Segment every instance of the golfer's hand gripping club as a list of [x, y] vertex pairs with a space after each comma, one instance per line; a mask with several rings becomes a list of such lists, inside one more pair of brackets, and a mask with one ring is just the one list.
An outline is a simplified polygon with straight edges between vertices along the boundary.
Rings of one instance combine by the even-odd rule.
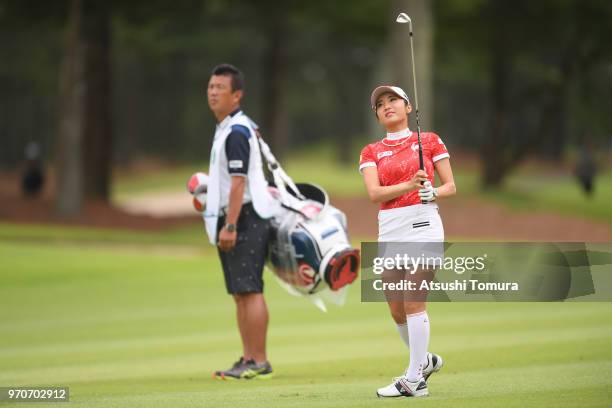
[[437, 196], [437, 189], [433, 187], [432, 183], [429, 180], [424, 182], [423, 187], [418, 191], [419, 197], [420, 197], [422, 202], [430, 202], [435, 201], [435, 200]]

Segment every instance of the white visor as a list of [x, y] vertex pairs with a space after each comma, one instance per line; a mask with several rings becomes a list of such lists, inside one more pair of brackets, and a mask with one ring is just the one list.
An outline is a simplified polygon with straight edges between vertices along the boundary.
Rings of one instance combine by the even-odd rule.
[[371, 106], [374, 111], [376, 111], [376, 101], [382, 94], [387, 93], [393, 93], [405, 100], [408, 103], [410, 103], [409, 99], [405, 92], [400, 88], [396, 86], [380, 86], [375, 88], [371, 95]]

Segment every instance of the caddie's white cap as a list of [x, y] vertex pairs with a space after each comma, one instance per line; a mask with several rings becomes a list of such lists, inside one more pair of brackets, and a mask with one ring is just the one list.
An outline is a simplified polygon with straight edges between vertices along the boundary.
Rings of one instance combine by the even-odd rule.
[[384, 85], [386, 86], [380, 86], [374, 89], [371, 95], [371, 106], [374, 111], [376, 111], [376, 101], [382, 94], [390, 92], [395, 94], [403, 99], [408, 103], [410, 103], [409, 99], [406, 93], [400, 87], [394, 86], [390, 86]]

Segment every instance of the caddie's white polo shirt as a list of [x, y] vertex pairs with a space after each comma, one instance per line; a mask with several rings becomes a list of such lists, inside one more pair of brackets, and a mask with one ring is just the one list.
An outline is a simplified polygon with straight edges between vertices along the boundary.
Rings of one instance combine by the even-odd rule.
[[[220, 171], [219, 175], [220, 183], [220, 208], [225, 209], [229, 204], [229, 196], [231, 188], [231, 176], [237, 176], [248, 177], [249, 159], [250, 152], [249, 139], [251, 135], [247, 128], [241, 125], [233, 125], [232, 129], [225, 142], [225, 148], [221, 150], [219, 159]], [[224, 130], [229, 124], [231, 118], [242, 110], [236, 109], [221, 122], [217, 126], [217, 132]], [[251, 202], [251, 196], [249, 188], [249, 183], [246, 183], [243, 198], [243, 204]]]

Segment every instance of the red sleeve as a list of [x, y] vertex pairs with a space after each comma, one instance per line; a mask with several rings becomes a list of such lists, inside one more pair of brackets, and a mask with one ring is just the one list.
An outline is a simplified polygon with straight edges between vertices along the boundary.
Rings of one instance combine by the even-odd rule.
[[371, 145], [367, 145], [362, 149], [359, 160], [359, 172], [362, 173], [363, 169], [367, 167], [376, 167], [377, 165], [374, 154], [372, 150]]
[[432, 136], [431, 146], [432, 150], [432, 160], [434, 163], [442, 159], [450, 157], [447, 149], [444, 143], [441, 139], [437, 134], [433, 133]]

